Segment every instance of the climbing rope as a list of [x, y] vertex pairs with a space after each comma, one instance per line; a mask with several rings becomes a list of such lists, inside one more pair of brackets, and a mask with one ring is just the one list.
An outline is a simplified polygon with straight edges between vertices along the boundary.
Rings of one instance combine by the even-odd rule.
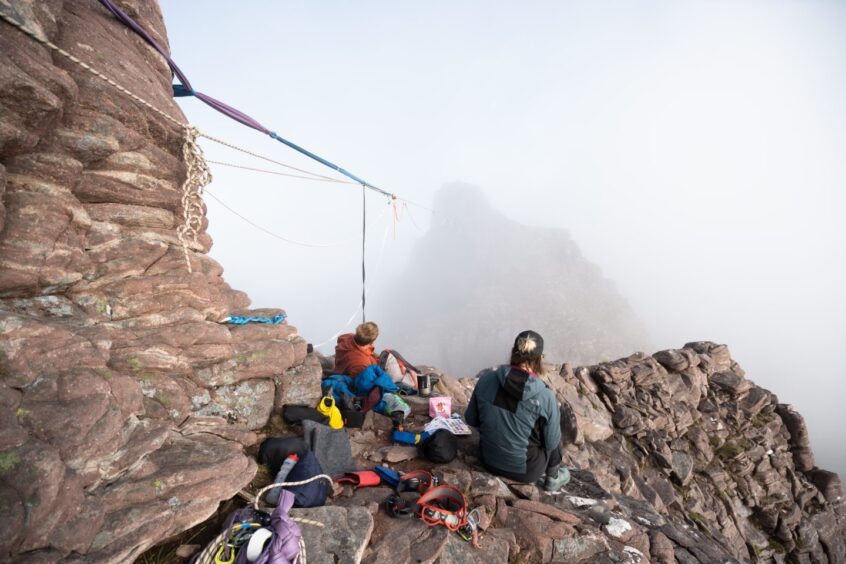
[[192, 127], [186, 127], [182, 151], [184, 161], [186, 165], [186, 177], [182, 187], [182, 207], [183, 223], [176, 231], [183, 250], [185, 260], [189, 273], [193, 272], [187, 248], [187, 239], [190, 238], [195, 247], [199, 245], [198, 237], [202, 229], [205, 210], [202, 198], [203, 190], [212, 180], [212, 176], [203, 155], [202, 150], [196, 142], [198, 130]]
[[135, 94], [78, 58], [45, 38], [40, 36], [6, 14], [0, 12], [0, 18], [18, 29], [39, 43], [45, 46], [84, 69], [142, 105], [180, 128], [185, 128], [190, 126], [176, 119]]
[[[350, 185], [360, 185], [359, 183], [347, 180], [339, 179], [326, 176], [315, 173], [286, 164], [214, 137], [212, 137], [200, 131], [199, 136], [254, 157], [286, 168], [307, 174], [307, 177], [241, 165], [213, 160], [207, 160], [209, 163], [266, 174], [284, 176], [295, 178], [327, 182]], [[395, 194], [390, 194], [389, 203], [396, 201], [401, 202], [406, 209], [410, 206], [418, 207], [434, 214], [434, 210], [431, 208]]]
[[325, 474], [320, 474], [301, 481], [293, 482], [286, 482], [274, 483], [266, 486], [257, 492], [253, 501], [253, 504], [256, 510], [262, 510], [260, 506], [260, 499], [265, 493], [276, 487], [291, 487], [304, 485], [320, 479], [327, 479], [332, 485], [333, 481], [332, 478]]
[[184, 136], [182, 151], [186, 167], [186, 177], [183, 183], [181, 200], [183, 216], [183, 223], [177, 230], [177, 235], [182, 247], [188, 271], [192, 273], [192, 267], [188, 256], [187, 241], [189, 237], [194, 245], [198, 245], [198, 236], [202, 228], [203, 209], [202, 190], [211, 180], [211, 176], [200, 149], [196, 142], [198, 131], [186, 123], [181, 122], [92, 67], [72, 54], [32, 31], [4, 13], [0, 13], [0, 18], [18, 29], [36, 41], [82, 68], [181, 129]]
[[240, 123], [267, 135], [273, 139], [318, 162], [334, 170], [367, 188], [380, 193], [389, 198], [391, 193], [375, 186], [322, 157], [280, 136], [276, 132], [269, 129], [250, 116], [224, 103], [194, 89], [187, 78], [168, 53], [150, 34], [131, 17], [114, 4], [113, 0], [99, 0], [101, 4], [119, 20], [137, 34], [160, 54], [167, 62], [172, 72], [181, 83], [173, 86], [174, 96], [190, 96], [195, 97], [215, 110]]
[[[252, 504], [257, 511], [269, 511], [260, 508], [260, 499], [267, 492], [276, 487], [290, 487], [304, 485], [320, 479], [325, 479], [332, 483], [332, 479], [327, 474], [320, 474], [305, 480], [294, 482], [283, 482], [271, 484], [261, 489], [252, 499]], [[228, 531], [223, 531], [205, 547], [205, 548], [195, 559], [195, 564], [213, 564], [216, 551], [226, 540]], [[296, 561], [302, 564], [307, 564], [307, 558], [305, 542], [301, 534], [299, 542], [299, 553]], [[290, 517], [291, 521], [306, 525], [310, 525], [322, 528], [326, 526], [318, 521], [306, 518]]]

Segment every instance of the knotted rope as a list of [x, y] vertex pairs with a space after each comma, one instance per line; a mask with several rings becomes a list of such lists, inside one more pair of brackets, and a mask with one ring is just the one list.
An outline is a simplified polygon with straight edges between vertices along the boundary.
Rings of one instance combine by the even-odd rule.
[[186, 177], [182, 187], [182, 196], [181, 200], [183, 223], [177, 230], [177, 234], [182, 247], [189, 274], [193, 272], [188, 252], [187, 241], [190, 237], [191, 241], [195, 246], [199, 245], [198, 237], [202, 230], [205, 210], [202, 197], [204, 187], [211, 182], [212, 176], [202, 151], [196, 141], [200, 131], [193, 127], [185, 126], [184, 131], [185, 137], [182, 149], [183, 157], [186, 167]]
[[[260, 505], [260, 499], [265, 493], [276, 487], [290, 487], [304, 485], [320, 479], [327, 479], [331, 485], [333, 482], [332, 478], [325, 474], [320, 474], [305, 480], [294, 482], [284, 482], [271, 484], [261, 489], [256, 495], [253, 504], [256, 510], [261, 510]], [[298, 564], [307, 564], [307, 559], [305, 542], [301, 534], [299, 542], [300, 550], [297, 560]], [[302, 518], [290, 517], [294, 522], [311, 525], [319, 527], [324, 527], [323, 523], [313, 520]]]
[[210, 183], [212, 177], [200, 147], [196, 142], [199, 133], [197, 129], [175, 118], [129, 90], [69, 52], [29, 29], [8, 15], [0, 12], [0, 18], [39, 43], [70, 61], [163, 118], [180, 128], [184, 132], [183, 156], [186, 166], [186, 177], [182, 187], [183, 225], [177, 229], [177, 235], [182, 246], [189, 274], [192, 270], [186, 242], [189, 237], [194, 245], [198, 245], [198, 237], [202, 229], [204, 210], [202, 198], [202, 189]]
[[[253, 497], [249, 496], [243, 490], [238, 494], [252, 503], [253, 507], [257, 510], [263, 511], [260, 506], [260, 499], [267, 492], [276, 487], [289, 487], [303, 485], [321, 479], [325, 479], [332, 483], [332, 478], [325, 474], [321, 474], [305, 480], [294, 482], [273, 483], [263, 488]], [[226, 542], [227, 535], [227, 531], [223, 531], [208, 544], [195, 560], [193, 564], [214, 564], [214, 557], [216, 552], [222, 543]], [[307, 564], [307, 558], [305, 542], [301, 534], [299, 542], [300, 550], [296, 562], [299, 564]], [[289, 517], [292, 521], [303, 524], [322, 528], [326, 526], [319, 521], [303, 518]]]

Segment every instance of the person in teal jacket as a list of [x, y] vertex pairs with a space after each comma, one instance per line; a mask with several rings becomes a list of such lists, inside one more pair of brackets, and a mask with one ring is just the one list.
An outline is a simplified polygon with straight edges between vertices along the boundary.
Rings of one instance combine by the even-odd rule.
[[547, 491], [556, 491], [569, 481], [569, 472], [566, 467], [561, 467], [562, 457], [560, 447], [561, 436], [559, 407], [554, 394], [542, 380], [543, 338], [535, 331], [523, 331], [516, 338], [512, 351], [510, 364], [487, 370], [481, 373], [465, 413], [465, 419], [468, 424], [479, 429], [480, 439], [481, 463], [492, 473], [524, 483], [534, 483], [545, 475], [543, 486]]

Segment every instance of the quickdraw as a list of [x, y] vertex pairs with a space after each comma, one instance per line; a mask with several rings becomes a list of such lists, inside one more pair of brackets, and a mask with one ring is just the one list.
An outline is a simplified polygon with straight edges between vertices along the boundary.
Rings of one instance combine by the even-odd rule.
[[458, 533], [464, 541], [471, 542], [471, 543], [474, 548], [481, 548], [478, 537], [478, 528], [481, 518], [478, 507], [469, 512], [467, 515], [467, 524], [458, 530]]
[[264, 525], [260, 522], [242, 522], [232, 526], [227, 537], [221, 543], [219, 548], [215, 554], [214, 561], [215, 564], [230, 564], [234, 563], [238, 548], [247, 543], [254, 532]]

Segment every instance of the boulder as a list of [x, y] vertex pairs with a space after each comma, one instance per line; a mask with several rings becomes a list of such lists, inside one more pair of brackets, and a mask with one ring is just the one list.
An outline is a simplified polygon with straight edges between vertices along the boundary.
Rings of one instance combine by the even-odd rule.
[[300, 521], [300, 525], [305, 543], [308, 562], [320, 564], [353, 564], [361, 562], [374, 528], [374, 521], [370, 511], [362, 507], [350, 507], [346, 508], [329, 506], [304, 509], [294, 509], [290, 511], [290, 516], [295, 519], [305, 519], [323, 524], [320, 526]]
[[299, 404], [316, 405], [322, 396], [321, 388], [322, 372], [320, 366], [308, 365], [301, 365], [288, 369], [273, 378], [276, 385], [276, 393], [274, 403], [277, 408], [287, 404]]
[[554, 541], [550, 561], [564, 563], [586, 561], [591, 561], [595, 557], [609, 548], [608, 542], [605, 537], [599, 534], [591, 532], [592, 533], [582, 534], [560, 539]]

